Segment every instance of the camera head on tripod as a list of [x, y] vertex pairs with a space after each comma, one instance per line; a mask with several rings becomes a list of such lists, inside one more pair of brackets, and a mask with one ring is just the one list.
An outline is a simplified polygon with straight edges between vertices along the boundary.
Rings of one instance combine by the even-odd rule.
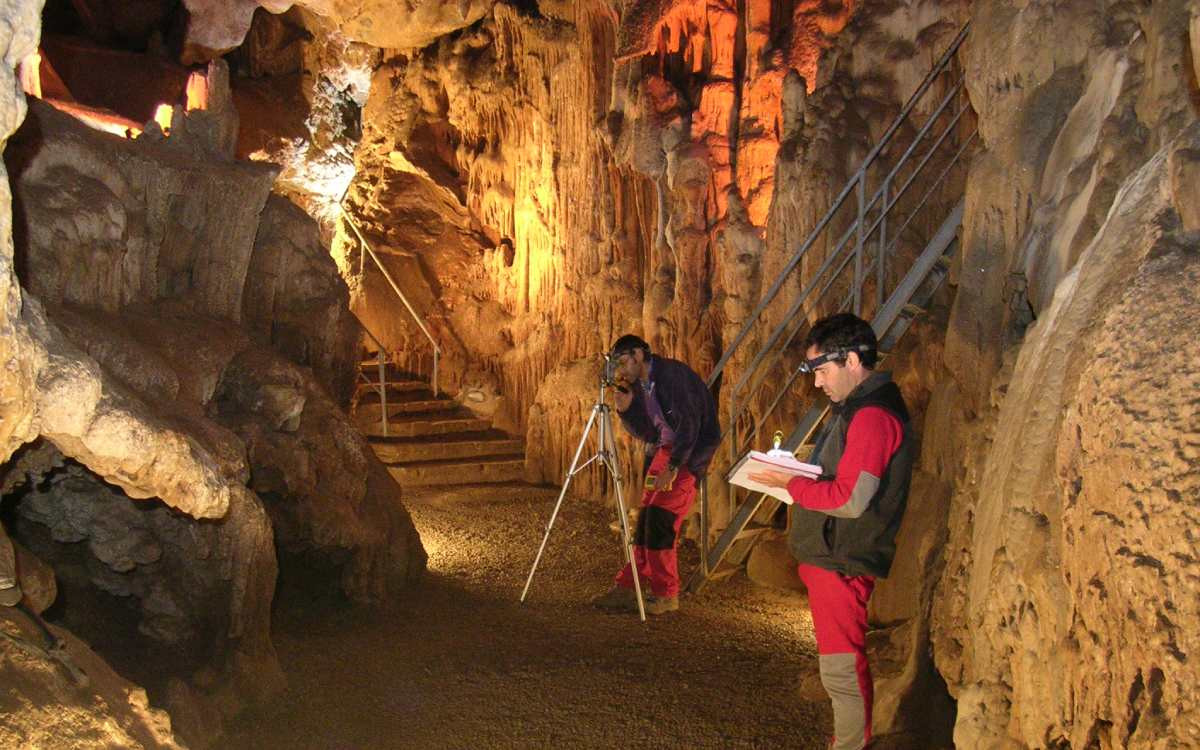
[[600, 385], [604, 387], [612, 387], [622, 391], [624, 393], [629, 391], [622, 381], [618, 381], [617, 376], [617, 369], [619, 362], [619, 355], [609, 352], [602, 355], [604, 362], [600, 374]]

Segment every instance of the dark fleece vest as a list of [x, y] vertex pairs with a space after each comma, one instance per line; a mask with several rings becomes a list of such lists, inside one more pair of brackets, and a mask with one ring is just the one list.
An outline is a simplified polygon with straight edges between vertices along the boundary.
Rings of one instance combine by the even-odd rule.
[[819, 436], [810, 462], [821, 464], [825, 477], [833, 477], [846, 447], [848, 427], [855, 413], [865, 406], [882, 407], [896, 417], [903, 426], [903, 438], [880, 480], [880, 486], [859, 518], [839, 518], [793, 505], [788, 547], [798, 561], [851, 576], [866, 575], [882, 578], [888, 575], [895, 553], [895, 538], [905, 510], [914, 457], [914, 448], [908, 411], [898, 388], [887, 373], [874, 373], [854, 390], [844, 403], [834, 405], [829, 419]]

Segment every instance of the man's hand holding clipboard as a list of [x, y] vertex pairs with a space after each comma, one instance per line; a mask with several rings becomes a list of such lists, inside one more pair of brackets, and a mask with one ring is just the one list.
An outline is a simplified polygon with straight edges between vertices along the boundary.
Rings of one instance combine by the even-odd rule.
[[769, 495], [789, 505], [794, 502], [787, 489], [788, 483], [798, 475], [813, 480], [821, 478], [822, 468], [817, 465], [800, 462], [789, 451], [778, 449], [780, 435], [777, 435], [776, 448], [768, 452], [750, 451], [738, 461], [728, 475], [728, 481], [732, 484]]

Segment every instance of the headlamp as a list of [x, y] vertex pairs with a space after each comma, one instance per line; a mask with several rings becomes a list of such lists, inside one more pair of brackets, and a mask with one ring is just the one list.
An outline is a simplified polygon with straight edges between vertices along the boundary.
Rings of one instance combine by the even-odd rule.
[[801, 362], [798, 369], [802, 373], [812, 373], [819, 367], [827, 362], [836, 361], [842, 361], [846, 360], [850, 352], [865, 353], [873, 351], [873, 347], [867, 344], [860, 344], [855, 346], [839, 348], [821, 355], [817, 357]]

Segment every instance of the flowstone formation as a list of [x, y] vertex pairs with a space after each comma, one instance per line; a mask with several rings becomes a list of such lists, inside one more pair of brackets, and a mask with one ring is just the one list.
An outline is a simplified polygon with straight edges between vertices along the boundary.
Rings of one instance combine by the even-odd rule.
[[930, 408], [946, 415], [940, 474], [954, 483], [945, 569], [934, 600], [933, 658], [957, 701], [956, 744], [968, 747], [1153, 747], [1194, 745], [1198, 734], [1189, 641], [1195, 540], [1190, 537], [1195, 501], [1197, 410], [1191, 393], [1200, 367], [1184, 341], [1196, 302], [1186, 280], [1195, 277], [1198, 245], [1195, 182], [1179, 178], [1194, 171], [1197, 135], [1196, 72], [1183, 29], [1196, 30], [1194, 4], [1176, 2], [1136, 8], [1118, 3], [1092, 7], [977, 8], [965, 59], [985, 149], [972, 164], [963, 229], [964, 259], [945, 349], [951, 379]]

